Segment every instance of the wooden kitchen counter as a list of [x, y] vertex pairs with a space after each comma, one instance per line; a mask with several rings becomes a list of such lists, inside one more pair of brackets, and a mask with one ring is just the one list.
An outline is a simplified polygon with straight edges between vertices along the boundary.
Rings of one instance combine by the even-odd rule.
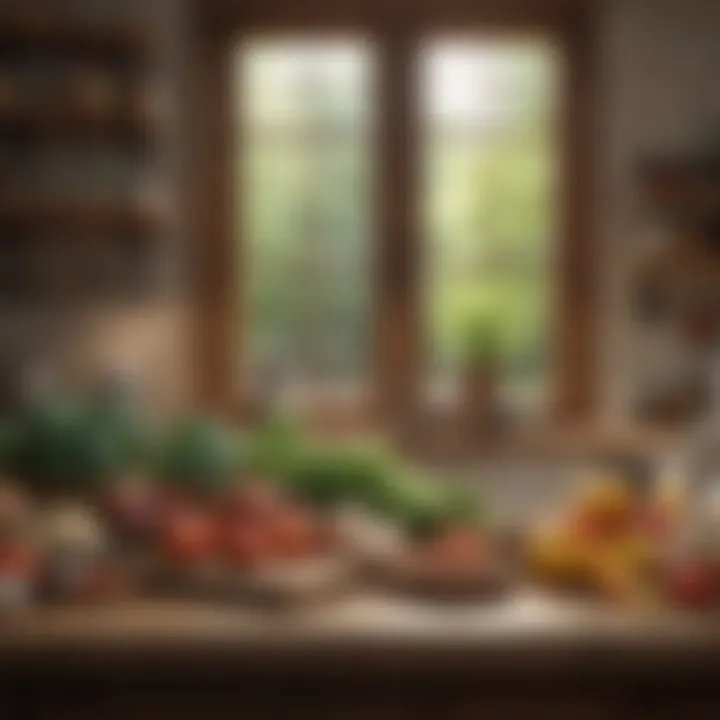
[[176, 603], [138, 602], [117, 607], [42, 609], [3, 617], [0, 632], [0, 717], [71, 718], [200, 718], [204, 717], [297, 718], [469, 718], [488, 711], [487, 717], [638, 717], [636, 707], [654, 703], [673, 716], [702, 718], [710, 703], [717, 704], [716, 680], [720, 667], [720, 624], [712, 620], [657, 613], [631, 613], [579, 606], [530, 595], [483, 605], [445, 607], [368, 595], [348, 597], [323, 606], [288, 612], [259, 613], [245, 609]]
[[247, 664], [254, 669], [283, 667], [308, 669], [314, 666], [330, 672], [341, 671], [348, 662], [352, 668], [401, 672], [424, 667], [441, 673], [456, 661], [463, 664], [472, 658], [474, 668], [515, 669], [522, 666], [542, 672], [600, 666], [631, 668], [671, 666], [716, 656], [720, 672], [720, 620], [655, 610], [616, 610], [529, 594], [480, 604], [429, 603], [369, 594], [349, 597], [306, 608], [258, 611], [243, 607], [177, 602], [136, 601], [108, 607], [59, 607], [21, 611], [0, 618], [0, 667], [4, 668], [42, 659], [61, 659], [66, 667], [91, 660], [94, 667], [130, 660], [135, 668], [146, 662], [203, 668], [211, 660], [232, 658], [235, 669]]

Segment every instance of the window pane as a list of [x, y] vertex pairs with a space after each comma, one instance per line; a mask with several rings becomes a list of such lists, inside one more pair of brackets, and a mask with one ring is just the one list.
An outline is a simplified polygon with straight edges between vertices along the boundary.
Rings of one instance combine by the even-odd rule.
[[424, 200], [422, 204], [425, 233], [425, 306], [429, 391], [443, 395], [454, 387], [468, 350], [468, 326], [479, 318], [487, 317], [501, 357], [504, 390], [509, 399], [540, 401], [546, 389], [548, 376], [552, 278], [551, 274], [554, 224], [554, 122], [557, 76], [556, 55], [551, 45], [537, 40], [513, 39], [438, 42], [426, 44], [421, 60], [424, 143]]
[[237, 222], [242, 234], [247, 265], [239, 269], [247, 311], [248, 355], [246, 359], [251, 383], [269, 372], [295, 390], [315, 389], [319, 386], [357, 386], [365, 376], [369, 351], [370, 290], [369, 239], [371, 214], [369, 198], [370, 88], [370, 55], [364, 43], [352, 41], [303, 42], [290, 40], [256, 39], [241, 44], [237, 56], [237, 126], [241, 136], [238, 185], [244, 196]]

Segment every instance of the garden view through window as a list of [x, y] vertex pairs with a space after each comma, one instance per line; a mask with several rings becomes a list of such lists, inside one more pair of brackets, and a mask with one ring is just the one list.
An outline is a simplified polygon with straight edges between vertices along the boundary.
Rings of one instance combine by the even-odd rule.
[[251, 381], [269, 377], [294, 392], [356, 387], [366, 378], [371, 350], [371, 224], [373, 217], [370, 194], [372, 111], [371, 67], [372, 54], [368, 44], [358, 40], [255, 39], [242, 43], [238, 57], [238, 121], [241, 134], [238, 187], [245, 189], [244, 202], [238, 203], [245, 250], [239, 290], [245, 294], [248, 355], [245, 362]]
[[[374, 93], [373, 79], [382, 73], [372, 43], [357, 40], [269, 36], [242, 41], [235, 56], [237, 158], [238, 226], [242, 239], [237, 285], [244, 298], [243, 374], [252, 382], [269, 374], [288, 386], [317, 389], [321, 384], [356, 389], [369, 379], [374, 348], [373, 317], [384, 310], [374, 303], [375, 216], [371, 180], [384, 161], [376, 155], [372, 132], [385, 120]], [[554, 128], [558, 71], [553, 45], [533, 38], [486, 38], [419, 42], [416, 66], [420, 82], [415, 100], [421, 130], [417, 148], [421, 176], [414, 201], [420, 218], [417, 246], [422, 261], [421, 303], [424, 386], [431, 396], [450, 396], [468, 353], [477, 351], [478, 338], [497, 358], [507, 396], [540, 405], [548, 387], [551, 346], [555, 147]]]
[[536, 40], [514, 39], [427, 42], [419, 62], [422, 111], [423, 190], [420, 205], [425, 253], [423, 295], [426, 341], [426, 390], [445, 397], [453, 391], [459, 370], [476, 356], [495, 356], [506, 400], [520, 402], [526, 410], [539, 408], [545, 398], [550, 358], [554, 188], [553, 173], [556, 154], [553, 140], [557, 74], [553, 45]]

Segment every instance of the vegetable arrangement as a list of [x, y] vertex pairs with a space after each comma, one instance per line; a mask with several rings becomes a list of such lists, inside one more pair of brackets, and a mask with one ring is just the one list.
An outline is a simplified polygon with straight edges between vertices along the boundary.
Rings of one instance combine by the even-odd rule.
[[579, 594], [614, 604], [635, 607], [670, 606], [686, 610], [720, 610], [720, 555], [718, 551], [716, 518], [703, 524], [701, 517], [688, 518], [686, 503], [677, 490], [670, 492], [660, 487], [649, 493], [635, 492], [615, 477], [598, 478], [580, 490], [559, 513], [557, 517], [530, 532], [526, 548], [528, 574], [542, 585], [561, 592]]
[[[64, 397], [37, 401], [20, 416], [0, 425], [0, 467], [8, 481], [0, 483], [0, 604], [21, 604], [37, 596], [77, 600], [111, 599], [125, 592], [168, 592], [209, 597], [316, 597], [344, 583], [350, 574], [365, 581], [415, 594], [476, 599], [508, 589], [511, 562], [502, 551], [477, 493], [424, 475], [378, 443], [327, 444], [305, 437], [293, 423], [281, 418], [253, 431], [243, 431], [212, 418], [191, 417], [164, 428], [146, 421], [117, 399]], [[554, 593], [579, 594], [604, 602], [628, 605], [672, 605], [695, 610], [720, 608], [720, 555], [705, 548], [687, 547], [679, 554], [675, 543], [686, 521], [677, 506], [666, 497], [633, 491], [620, 478], [596, 476], [563, 506], [555, 518], [527, 532], [518, 550], [525, 578]]]
[[60, 493], [91, 492], [119, 475], [144, 461], [149, 439], [148, 430], [141, 421], [120, 404], [110, 405], [84, 398], [58, 397], [34, 403], [15, 423], [6, 424], [3, 467], [17, 477], [31, 490], [38, 493]]
[[[345, 565], [412, 558], [403, 566], [428, 570], [453, 567], [441, 559], [458, 557], [456, 538], [465, 533], [468, 547], [484, 548], [466, 555], [466, 565], [484, 567], [480, 560], [487, 555], [481, 503], [474, 494], [435, 481], [402, 463], [387, 447], [367, 442], [339, 446], [325, 444], [305, 438], [294, 424], [282, 418], [248, 433], [211, 418], [187, 417], [167, 428], [151, 425], [116, 398], [54, 397], [35, 402], [20, 416], [0, 427], [0, 465], [12, 482], [0, 496], [0, 529], [13, 527], [0, 540], [0, 582], [8, 566], [22, 566], [25, 584], [50, 585], [64, 595], [83, 597], [99, 588], [118, 585], [108, 580], [107, 569], [124, 556], [143, 557], [144, 567], [152, 566], [157, 576], [171, 576], [217, 588], [237, 585], [270, 569], [294, 567], [312, 560], [343, 559]], [[20, 507], [32, 507], [33, 522], [16, 523]], [[62, 529], [38, 540], [30, 525]], [[94, 528], [67, 542], [73, 525]], [[21, 548], [34, 558], [20, 563]], [[374, 541], [385, 527], [385, 543]], [[62, 574], [75, 579], [64, 583]]]

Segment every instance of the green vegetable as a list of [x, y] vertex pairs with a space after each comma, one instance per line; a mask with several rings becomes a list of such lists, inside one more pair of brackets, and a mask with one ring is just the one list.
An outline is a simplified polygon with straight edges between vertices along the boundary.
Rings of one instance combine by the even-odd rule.
[[193, 418], [183, 422], [174, 428], [169, 435], [160, 454], [159, 472], [166, 481], [182, 486], [194, 492], [207, 493], [211, 494], [224, 488], [241, 467], [245, 448], [233, 430], [219, 422], [204, 418]]
[[120, 455], [120, 462], [129, 465], [145, 466], [150, 463], [157, 451], [157, 431], [131, 407], [121, 402], [101, 402], [93, 403], [88, 422], [100, 424], [106, 433], [114, 438], [116, 450]]
[[288, 487], [296, 495], [313, 504], [325, 507], [333, 507], [345, 504], [359, 505], [399, 525], [411, 534], [423, 536], [429, 535], [452, 523], [475, 524], [482, 516], [479, 498], [469, 490], [455, 486], [439, 484], [434, 480], [406, 467], [395, 457], [383, 448], [358, 444], [336, 448], [319, 445], [308, 449], [296, 456], [289, 472]]
[[303, 451], [297, 454], [287, 474], [287, 486], [292, 493], [311, 503], [326, 507], [331, 507], [343, 504], [357, 504], [370, 506], [377, 501], [381, 488], [393, 470], [389, 456], [378, 448], [361, 444], [347, 446], [331, 447], [320, 445], [305, 447]]
[[270, 422], [256, 432], [248, 442], [246, 458], [246, 469], [250, 472], [256, 473], [271, 479], [281, 479], [289, 476], [295, 463], [303, 451], [305, 445], [297, 425], [290, 418], [279, 418]]
[[81, 492], [93, 490], [125, 471], [140, 459], [141, 432], [139, 422], [120, 413], [117, 407], [98, 407], [85, 398], [55, 397], [39, 400], [22, 415], [15, 429], [8, 465], [19, 477], [35, 489], [43, 491], [56, 491]]
[[414, 471], [404, 469], [400, 473], [387, 478], [371, 508], [375, 511], [404, 528], [409, 534], [419, 537], [428, 537], [451, 524], [477, 524], [482, 518], [481, 506], [478, 496], [462, 488], [440, 484], [434, 479], [423, 476]]
[[479, 493], [468, 488], [456, 486], [448, 486], [443, 488], [441, 503], [442, 507], [442, 513], [447, 522], [475, 525], [483, 521], [485, 513]]
[[459, 347], [461, 363], [465, 368], [495, 368], [501, 363], [504, 349], [504, 337], [499, 316], [488, 311], [483, 311], [479, 307], [465, 316], [459, 328]]
[[388, 448], [373, 442], [332, 445], [310, 442], [302, 436], [296, 423], [288, 418], [276, 418], [249, 439], [238, 435], [234, 429], [210, 418], [194, 417], [178, 423], [160, 442], [149, 426], [118, 395], [91, 398], [73, 397], [44, 398], [35, 403], [16, 421], [0, 424], [0, 471], [13, 472], [34, 490], [42, 492], [91, 492], [138, 465], [152, 465], [161, 479], [200, 494], [212, 494], [222, 490], [242, 471], [260, 473], [280, 484], [289, 493], [317, 507], [330, 508], [348, 504], [364, 507], [415, 534], [427, 535], [452, 522], [473, 523], [482, 517], [478, 500], [472, 492], [452, 486], [441, 485], [404, 466]]

